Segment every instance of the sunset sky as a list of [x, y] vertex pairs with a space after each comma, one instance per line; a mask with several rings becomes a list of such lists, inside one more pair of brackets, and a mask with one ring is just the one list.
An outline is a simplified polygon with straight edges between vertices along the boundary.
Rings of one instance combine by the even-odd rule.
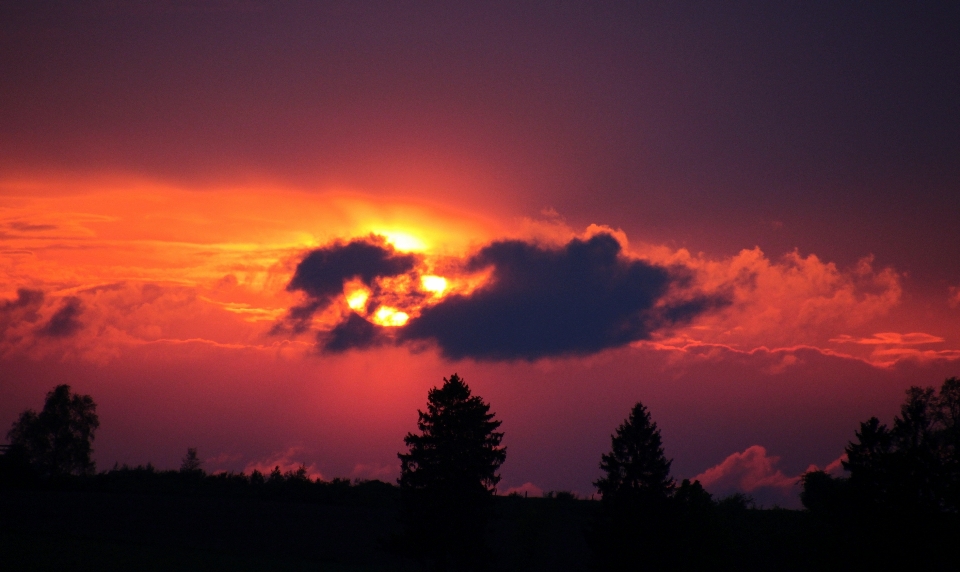
[[499, 490], [593, 492], [601, 454], [636, 400], [645, 403], [658, 424], [676, 478], [698, 478], [713, 493], [747, 492], [764, 504], [797, 507], [797, 477], [813, 465], [834, 470], [858, 423], [874, 415], [890, 423], [909, 385], [936, 385], [960, 372], [960, 13], [957, 3], [499, 2], [408, 2], [106, 1], [0, 4], [0, 424], [4, 433], [22, 409], [42, 407], [45, 393], [61, 382], [95, 398], [102, 425], [94, 445], [98, 469], [147, 463], [175, 469], [188, 447], [197, 447], [207, 471], [308, 467], [313, 476], [397, 479], [404, 434], [413, 430], [429, 389], [457, 372], [501, 419], [507, 453]]

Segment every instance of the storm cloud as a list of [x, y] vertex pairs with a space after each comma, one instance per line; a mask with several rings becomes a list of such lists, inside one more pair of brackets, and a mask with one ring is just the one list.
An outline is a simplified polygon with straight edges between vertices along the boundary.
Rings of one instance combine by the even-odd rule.
[[453, 359], [470, 358], [481, 360], [534, 360], [542, 357], [589, 354], [648, 338], [660, 329], [690, 320], [700, 313], [728, 303], [724, 298], [697, 295], [672, 302], [665, 301], [674, 286], [685, 286], [690, 279], [684, 270], [667, 268], [623, 256], [619, 242], [609, 234], [599, 234], [585, 240], [575, 239], [557, 250], [515, 240], [495, 242], [485, 247], [467, 262], [468, 270], [492, 269], [491, 282], [469, 295], [453, 295], [426, 309], [399, 332], [399, 340], [433, 340], [445, 356]]

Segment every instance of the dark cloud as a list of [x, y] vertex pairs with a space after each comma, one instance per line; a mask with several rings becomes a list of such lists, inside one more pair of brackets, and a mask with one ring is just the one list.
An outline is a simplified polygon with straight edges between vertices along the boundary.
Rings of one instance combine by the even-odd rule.
[[329, 353], [341, 353], [350, 349], [362, 349], [381, 345], [387, 341], [382, 333], [383, 328], [373, 324], [352, 311], [348, 318], [336, 326], [328, 333], [321, 333], [318, 337], [318, 341], [321, 345], [323, 351]]
[[58, 228], [56, 225], [44, 224], [37, 224], [20, 221], [14, 221], [6, 224], [7, 227], [18, 231], [27, 232], [54, 230]]
[[[318, 345], [327, 354], [378, 346], [388, 342], [436, 345], [445, 357], [454, 359], [471, 358], [481, 360], [534, 360], [545, 357], [589, 354], [643, 340], [662, 329], [689, 322], [697, 316], [729, 303], [728, 296], [702, 294], [691, 288], [691, 273], [684, 267], [665, 267], [624, 256], [620, 243], [610, 234], [599, 234], [587, 239], [575, 239], [557, 249], [518, 240], [494, 241], [469, 258], [455, 270], [468, 273], [490, 271], [488, 282], [468, 295], [454, 294], [423, 308], [402, 327], [385, 327], [374, 324], [353, 311], [331, 330], [318, 333]], [[373, 291], [366, 308], [371, 312], [398, 294], [380, 290], [376, 278], [416, 272], [417, 256], [399, 254], [380, 239], [373, 237], [313, 250], [300, 263], [288, 289], [306, 292], [308, 301], [289, 310], [286, 321], [296, 331], [306, 330], [314, 313], [327, 307], [335, 297], [342, 295], [344, 282], [358, 277]], [[414, 290], [401, 295], [410, 298], [423, 294]]]
[[82, 325], [78, 318], [82, 312], [82, 305], [80, 299], [76, 297], [67, 297], [60, 308], [41, 329], [41, 333], [53, 337], [68, 337], [79, 331]]
[[670, 269], [622, 256], [620, 244], [610, 235], [600, 234], [586, 240], [575, 239], [560, 249], [550, 249], [517, 240], [496, 242], [486, 247], [468, 261], [469, 270], [492, 268], [491, 282], [468, 296], [454, 295], [425, 310], [400, 331], [401, 340], [434, 340], [445, 356], [456, 359], [467, 357], [484, 360], [534, 359], [571, 354], [588, 354], [648, 338], [659, 329], [690, 320], [699, 314], [724, 303], [724, 299], [699, 296], [670, 304], [660, 304], [675, 285], [685, 285], [690, 279], [681, 269]]
[[342, 293], [344, 282], [358, 278], [375, 291], [375, 278], [401, 275], [411, 271], [419, 258], [415, 255], [399, 253], [381, 237], [372, 235], [365, 238], [353, 240], [347, 243], [340, 242], [312, 251], [298, 264], [294, 275], [287, 287], [287, 291], [302, 291], [310, 298], [305, 303], [290, 310], [287, 319], [295, 331], [302, 331], [306, 329], [313, 314], [324, 309], [338, 296]]
[[39, 317], [38, 311], [43, 303], [44, 295], [43, 291], [20, 288], [17, 292], [17, 299], [0, 301], [0, 333], [5, 332], [7, 328], [21, 322], [35, 322]]

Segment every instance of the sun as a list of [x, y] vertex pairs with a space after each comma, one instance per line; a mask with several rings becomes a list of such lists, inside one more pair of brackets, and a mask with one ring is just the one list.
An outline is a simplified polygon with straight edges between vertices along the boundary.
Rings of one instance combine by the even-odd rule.
[[384, 237], [388, 243], [392, 245], [397, 250], [407, 252], [421, 252], [426, 251], [428, 247], [424, 240], [407, 232], [392, 230], [374, 230], [373, 233]]
[[442, 296], [448, 287], [448, 281], [445, 277], [433, 275], [425, 275], [421, 277], [421, 285], [423, 289], [431, 293], [435, 296]]

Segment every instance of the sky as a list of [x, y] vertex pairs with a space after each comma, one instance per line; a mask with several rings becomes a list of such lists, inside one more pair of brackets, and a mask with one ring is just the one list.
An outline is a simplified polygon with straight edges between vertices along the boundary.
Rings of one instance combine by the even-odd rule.
[[859, 423], [874, 415], [889, 424], [909, 387], [937, 385], [960, 372], [960, 12], [955, 3], [765, 2], [481, 2], [463, 6], [437, 2], [31, 2], [0, 5], [0, 344], [0, 427], [6, 427], [60, 382], [94, 397], [102, 423], [93, 447], [99, 469], [148, 463], [174, 469], [189, 447], [197, 447], [208, 472], [307, 468], [317, 478], [397, 479], [404, 434], [414, 430], [428, 390], [457, 372], [503, 422], [507, 452], [499, 492], [570, 490], [589, 497], [612, 434], [638, 400], [650, 408], [676, 478], [697, 478], [716, 496], [745, 491], [762, 504], [797, 507], [797, 477], [813, 466], [842, 475], [840, 460]]

